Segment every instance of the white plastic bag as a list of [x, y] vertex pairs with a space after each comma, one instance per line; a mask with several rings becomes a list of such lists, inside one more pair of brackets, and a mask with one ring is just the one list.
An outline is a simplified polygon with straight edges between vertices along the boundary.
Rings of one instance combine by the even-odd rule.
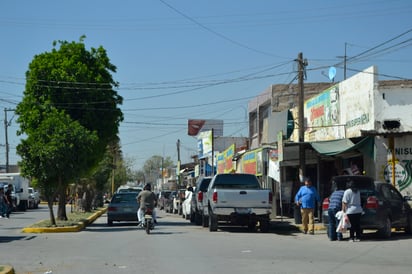
[[340, 220], [337, 228], [336, 231], [337, 232], [343, 233], [347, 231], [347, 229], [351, 227], [351, 224], [347, 215], [345, 212]]

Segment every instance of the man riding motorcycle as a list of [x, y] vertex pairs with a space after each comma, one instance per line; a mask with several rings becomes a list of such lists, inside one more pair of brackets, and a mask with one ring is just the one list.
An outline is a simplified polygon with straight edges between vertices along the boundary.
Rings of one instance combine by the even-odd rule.
[[144, 215], [146, 207], [151, 208], [152, 210], [152, 217], [155, 224], [157, 224], [155, 209], [157, 203], [157, 199], [155, 194], [151, 191], [151, 186], [150, 184], [146, 184], [143, 189], [138, 195], [136, 198], [137, 200], [140, 204], [137, 214], [139, 224], [143, 224], [142, 223], [144, 219]]

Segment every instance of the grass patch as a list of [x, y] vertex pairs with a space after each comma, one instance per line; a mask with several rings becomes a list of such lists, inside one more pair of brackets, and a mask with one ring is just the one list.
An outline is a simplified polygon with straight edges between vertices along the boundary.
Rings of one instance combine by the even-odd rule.
[[91, 212], [73, 212], [67, 213], [67, 218], [69, 219], [65, 221], [56, 219], [56, 226], [52, 226], [50, 220], [51, 219], [40, 221], [28, 227], [38, 228], [36, 227], [64, 227], [77, 225], [79, 222], [83, 222], [87, 221], [88, 218], [97, 212], [97, 210], [95, 210]]

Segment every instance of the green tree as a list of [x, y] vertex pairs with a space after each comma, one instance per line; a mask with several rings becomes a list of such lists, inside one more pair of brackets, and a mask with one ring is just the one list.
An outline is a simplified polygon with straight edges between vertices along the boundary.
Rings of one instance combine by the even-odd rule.
[[[75, 152], [82, 157], [81, 161], [83, 165], [76, 168], [74, 177], [64, 176], [59, 193], [59, 202], [58, 219], [66, 219], [65, 206], [65, 192], [64, 187], [73, 180], [91, 172], [103, 158], [108, 144], [117, 138], [119, 124], [123, 119], [123, 115], [119, 107], [123, 100], [113, 88], [118, 85], [113, 79], [111, 73], [116, 71], [116, 67], [111, 63], [103, 47], [87, 51], [83, 42], [84, 37], [81, 37], [79, 42], [70, 42], [64, 41], [54, 42], [52, 51], [36, 55], [29, 65], [29, 69], [26, 73], [26, 88], [22, 102], [16, 107], [16, 112], [19, 116], [18, 121], [20, 125], [19, 134], [30, 136], [36, 134], [39, 127], [49, 116], [54, 109], [58, 109], [58, 114], [65, 113], [72, 121], [76, 121], [86, 130], [98, 137], [95, 142], [90, 143], [89, 153]], [[26, 175], [40, 180], [31, 169], [25, 169]], [[54, 184], [50, 181], [54, 176], [45, 176], [48, 180], [44, 187]], [[21, 143], [22, 147], [34, 145], [34, 141]], [[37, 164], [44, 174], [48, 172], [41, 163]], [[31, 158], [22, 158], [22, 162], [34, 160]], [[18, 151], [23, 152], [31, 148], [22, 148]], [[56, 161], [56, 167], [62, 164]], [[31, 166], [27, 162], [21, 164]], [[73, 167], [65, 166], [66, 170]], [[66, 119], [66, 124], [71, 125]], [[60, 47], [56, 48], [57, 43]]]
[[167, 171], [166, 170], [174, 165], [173, 162], [169, 156], [165, 158], [161, 156], [157, 155], [152, 156], [152, 157], [145, 161], [143, 168], [143, 172], [145, 175], [145, 181], [148, 183], [152, 183], [156, 182], [157, 179], [162, 177], [161, 172]]
[[[17, 152], [22, 158], [20, 165], [22, 173], [28, 177], [36, 179], [37, 185], [45, 196], [48, 202], [51, 223], [55, 225], [55, 218], [52, 208], [53, 202], [59, 193], [65, 192], [67, 186], [67, 182], [78, 176], [78, 172], [86, 164], [87, 154], [92, 153], [92, 149], [98, 138], [96, 134], [86, 129], [76, 121], [72, 121], [70, 117], [65, 113], [54, 108], [52, 108], [48, 111], [48, 115], [39, 123], [36, 129], [30, 128], [26, 130], [27, 138], [23, 140], [17, 147]], [[22, 120], [26, 116], [22, 115]], [[64, 209], [64, 215], [66, 214]]]

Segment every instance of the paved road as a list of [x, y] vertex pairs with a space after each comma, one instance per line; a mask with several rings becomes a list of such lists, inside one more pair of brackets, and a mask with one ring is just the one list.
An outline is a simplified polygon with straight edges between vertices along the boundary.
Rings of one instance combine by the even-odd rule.
[[26, 234], [21, 233], [21, 224], [28, 224], [48, 214], [47, 209], [43, 207], [38, 210], [17, 214], [9, 220], [0, 220], [0, 255], [1, 263], [12, 264], [18, 273], [44, 273], [51, 270], [54, 274], [79, 273], [177, 273], [181, 274], [190, 273], [208, 274], [225, 273], [382, 273], [409, 273], [412, 268], [410, 257], [410, 249], [412, 238], [402, 233], [396, 233], [392, 239], [384, 241], [378, 239], [372, 234], [366, 236], [364, 241], [357, 243], [327, 241], [325, 231], [320, 231], [313, 235], [305, 235], [296, 230], [285, 230], [275, 226], [270, 233], [251, 233], [242, 228], [224, 227], [213, 233], [204, 228], [192, 225], [180, 216], [160, 212], [159, 224], [150, 236], [132, 224], [116, 224], [110, 228], [106, 224], [106, 215], [102, 216], [84, 230], [76, 233]]

